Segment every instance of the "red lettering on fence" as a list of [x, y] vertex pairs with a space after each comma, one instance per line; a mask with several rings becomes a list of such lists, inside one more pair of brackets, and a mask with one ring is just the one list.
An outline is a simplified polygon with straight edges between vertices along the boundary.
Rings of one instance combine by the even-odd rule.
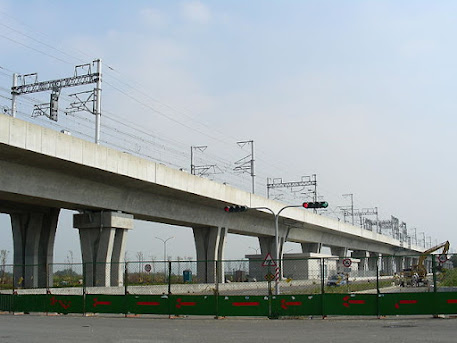
[[258, 302], [235, 302], [231, 304], [233, 305], [231, 306], [238, 306], [236, 307], [245, 306], [258, 306], [261, 304]]
[[343, 306], [350, 308], [350, 304], [365, 304], [365, 300], [349, 300], [350, 298], [350, 296], [345, 296], [343, 299]]
[[71, 301], [67, 301], [59, 300], [53, 296], [52, 298], [51, 296], [50, 302], [51, 306], [54, 306], [57, 302], [62, 308], [67, 309], [71, 306]]
[[288, 302], [284, 299], [282, 299], [281, 302], [281, 307], [286, 310], [287, 310], [289, 306], [301, 306], [302, 304], [302, 302]]
[[98, 298], [93, 298], [93, 307], [95, 307], [101, 305], [111, 305], [111, 302], [109, 301], [98, 301]]
[[136, 304], [140, 306], [157, 306], [161, 304], [158, 302], [137, 302]]
[[182, 302], [180, 297], [179, 299], [178, 297], [177, 301], [176, 308], [178, 308], [178, 309], [182, 307], [183, 306], [195, 306], [196, 304], [196, 302]]
[[396, 303], [395, 306], [397, 309], [399, 308], [401, 304], [416, 304], [417, 302], [417, 300], [400, 300], [399, 303]]

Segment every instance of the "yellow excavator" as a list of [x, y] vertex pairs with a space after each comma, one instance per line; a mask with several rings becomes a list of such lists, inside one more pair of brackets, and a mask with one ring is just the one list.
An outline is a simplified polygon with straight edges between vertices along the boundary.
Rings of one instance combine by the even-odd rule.
[[415, 287], [420, 286], [428, 286], [427, 274], [427, 270], [424, 264], [425, 261], [430, 254], [442, 248], [444, 248], [442, 252], [439, 256], [445, 258], [450, 246], [449, 240], [444, 242], [429, 249], [424, 251], [420, 256], [417, 264], [414, 265], [410, 268], [406, 268], [401, 272], [400, 277], [400, 286], [411, 286]]

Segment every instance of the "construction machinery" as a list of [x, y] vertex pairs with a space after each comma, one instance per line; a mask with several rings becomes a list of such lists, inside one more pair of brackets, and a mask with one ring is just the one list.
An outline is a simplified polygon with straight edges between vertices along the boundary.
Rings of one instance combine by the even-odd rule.
[[403, 269], [400, 275], [400, 286], [411, 286], [415, 287], [420, 286], [428, 286], [427, 270], [424, 264], [428, 256], [439, 249], [443, 248], [442, 252], [439, 256], [439, 260], [440, 264], [445, 262], [447, 259], [446, 255], [449, 249], [450, 244], [448, 240], [442, 243], [424, 251], [420, 256], [417, 263], [408, 268]]

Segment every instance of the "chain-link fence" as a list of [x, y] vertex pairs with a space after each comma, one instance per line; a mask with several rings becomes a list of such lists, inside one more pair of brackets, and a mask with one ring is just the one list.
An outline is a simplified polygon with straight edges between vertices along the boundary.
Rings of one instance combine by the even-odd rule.
[[74, 295], [87, 294], [190, 295], [212, 295], [216, 294], [226, 296], [283, 294], [287, 295], [337, 293], [390, 293], [413, 292], [436, 292], [457, 291], [457, 255], [449, 254], [424, 256], [422, 255], [394, 256], [304, 258], [292, 258], [286, 257], [280, 262], [254, 258], [248, 259], [216, 261], [196, 261], [190, 260], [168, 261], [135, 261], [114, 264], [90, 263], [57, 263], [46, 266], [34, 265], [0, 265], [0, 293], [16, 292], [21, 293]]
[[11, 293], [13, 288], [13, 266], [11, 265], [1, 265], [0, 268], [0, 292], [5, 293]]

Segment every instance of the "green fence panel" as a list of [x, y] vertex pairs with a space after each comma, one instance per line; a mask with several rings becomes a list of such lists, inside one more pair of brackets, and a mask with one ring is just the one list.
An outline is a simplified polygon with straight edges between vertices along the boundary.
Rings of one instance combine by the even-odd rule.
[[343, 294], [324, 294], [322, 299], [323, 303], [323, 315], [377, 315], [378, 311], [377, 294]]
[[92, 313], [127, 313], [126, 295], [109, 295], [91, 294], [86, 296], [85, 303], [85, 311]]
[[13, 295], [13, 312], [48, 312], [48, 305], [49, 301], [48, 299], [48, 295], [44, 294], [37, 295], [33, 295], [27, 294], [29, 295]]
[[127, 295], [127, 305], [128, 313], [141, 314], [169, 314], [169, 295]]
[[170, 314], [179, 315], [216, 315], [217, 313], [216, 300], [217, 302], [216, 296], [212, 295], [170, 295], [169, 298], [170, 310]]
[[12, 294], [0, 294], [0, 311], [12, 311], [12, 301], [13, 297]]
[[311, 294], [309, 295], [304, 295], [272, 296], [272, 317], [291, 316], [303, 316], [322, 315], [322, 295]]
[[269, 316], [270, 308], [270, 300], [268, 296], [219, 296], [218, 301], [218, 315], [223, 316]]
[[436, 298], [436, 293], [431, 292], [423, 293], [390, 293], [380, 294], [379, 298], [380, 302], [380, 315], [403, 315], [426, 314], [435, 314], [436, 308], [435, 304]]
[[457, 292], [437, 292], [439, 293], [435, 293], [435, 313], [433, 314], [457, 314]]
[[84, 296], [80, 295], [48, 295], [48, 312], [65, 313], [63, 314], [70, 313], [84, 313]]

